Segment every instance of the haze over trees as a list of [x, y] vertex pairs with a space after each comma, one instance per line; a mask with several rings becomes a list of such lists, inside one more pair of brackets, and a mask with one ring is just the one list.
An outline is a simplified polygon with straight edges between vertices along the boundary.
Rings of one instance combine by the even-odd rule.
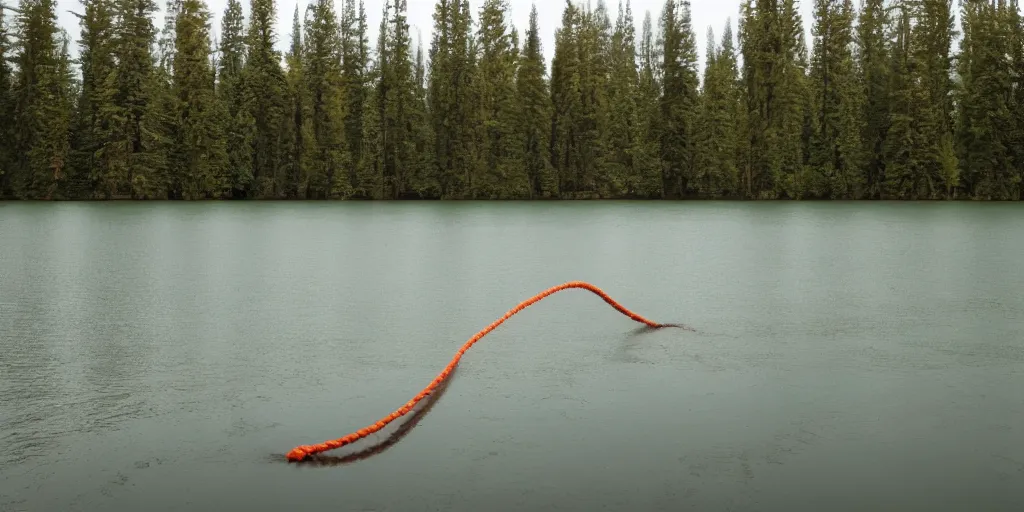
[[[247, 20], [239, 0], [228, 0], [217, 40], [211, 39], [210, 12], [203, 0], [170, 0], [158, 25], [154, 0], [84, 0], [77, 27], [58, 27], [55, 0], [10, 0], [0, 12], [0, 197], [23, 199], [402, 199], [645, 198], [838, 199], [951, 199], [1016, 200], [1024, 197], [1024, 23], [1017, 0], [815, 0], [812, 20], [801, 19], [795, 0], [741, 0], [738, 18], [714, 27], [692, 27], [688, 0], [667, 0], [660, 12], [634, 13], [629, 1], [565, 2], [550, 68], [544, 58], [535, 8], [524, 33], [511, 25], [508, 0], [484, 0], [473, 10], [467, 0], [436, 0], [430, 41], [413, 41], [406, 17], [407, 0], [315, 0], [294, 13], [291, 34], [275, 34], [275, 0], [250, 0]], [[366, 9], [383, 9], [378, 39], [368, 40]], [[697, 32], [708, 40], [704, 69], [698, 69]], [[290, 42], [284, 55], [274, 48], [283, 36]]]

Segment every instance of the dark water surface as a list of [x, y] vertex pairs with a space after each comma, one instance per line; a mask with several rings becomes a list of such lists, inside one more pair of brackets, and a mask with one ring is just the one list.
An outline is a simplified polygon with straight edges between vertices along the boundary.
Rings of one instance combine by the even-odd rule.
[[[0, 204], [0, 511], [22, 511], [521, 510], [780, 510], [1024, 511], [1024, 204], [983, 204], [566, 202], [562, 203], [218, 203]], [[283, 455], [297, 444], [320, 442], [362, 428], [404, 404], [434, 377], [468, 338], [520, 301], [550, 286], [571, 280], [589, 280], [641, 315], [696, 328], [647, 332], [585, 290], [562, 291], [516, 316], [469, 350], [441, 400], [394, 444], [392, 427], [317, 464], [289, 465]]]

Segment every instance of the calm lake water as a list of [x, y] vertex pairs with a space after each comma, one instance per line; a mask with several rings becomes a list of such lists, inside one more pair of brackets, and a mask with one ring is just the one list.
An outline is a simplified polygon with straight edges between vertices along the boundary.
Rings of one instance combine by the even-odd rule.
[[[495, 203], [0, 203], [0, 511], [387, 510], [780, 510], [1018, 511], [1024, 509], [1024, 204], [972, 204], [625, 202]], [[565, 290], [518, 314], [468, 351], [444, 394], [411, 430], [389, 428], [317, 465], [285, 463], [283, 455], [295, 445], [331, 440], [375, 422], [409, 400], [435, 376], [468, 338], [522, 300], [550, 286], [571, 280], [588, 280], [640, 315], [694, 327], [647, 332], [585, 290]]]

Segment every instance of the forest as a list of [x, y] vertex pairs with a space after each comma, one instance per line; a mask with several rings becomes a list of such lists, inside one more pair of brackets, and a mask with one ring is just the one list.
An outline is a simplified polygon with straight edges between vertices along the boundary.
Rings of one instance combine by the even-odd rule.
[[[726, 18], [718, 34], [709, 26], [705, 65], [699, 70], [696, 37], [687, 0], [667, 0], [659, 13], [645, 12], [638, 34], [629, 0], [611, 7], [567, 0], [555, 36], [554, 58], [547, 69], [534, 8], [524, 34], [511, 25], [507, 0], [484, 0], [477, 10], [466, 0], [435, 0], [431, 41], [412, 41], [404, 0], [384, 0], [378, 40], [368, 41], [364, 0], [317, 0], [294, 14], [291, 34], [274, 34], [275, 0], [250, 0], [247, 20], [239, 0], [228, 0], [216, 41], [211, 35], [211, 14], [203, 0], [168, 0], [160, 27], [155, 0], [82, 0], [77, 40], [57, 24], [55, 0], [10, 0], [0, 11], [0, 198], [62, 200], [115, 199], [760, 199], [1019, 200], [1024, 196], [1024, 24], [1015, 0], [876, 0], [814, 0], [809, 42], [795, 0], [741, 0], [735, 26]], [[275, 50], [279, 37], [290, 37], [285, 53]]]

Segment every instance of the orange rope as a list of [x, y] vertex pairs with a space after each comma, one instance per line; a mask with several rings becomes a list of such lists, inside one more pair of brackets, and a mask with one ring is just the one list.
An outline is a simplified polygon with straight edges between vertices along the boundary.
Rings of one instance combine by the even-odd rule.
[[433, 392], [452, 372], [464, 353], [474, 344], [513, 315], [552, 294], [570, 288], [579, 288], [591, 291], [617, 310], [631, 319], [653, 328], [670, 327], [674, 324], [660, 324], [647, 319], [625, 308], [596, 286], [580, 281], [572, 281], [548, 289], [522, 302], [503, 316], [480, 331], [471, 338], [458, 350], [453, 358], [440, 374], [425, 388], [407, 403], [387, 416], [371, 425], [337, 439], [314, 445], [299, 445], [287, 454], [288, 461], [301, 461], [310, 455], [338, 448], [352, 443], [380, 430], [396, 419], [409, 413], [415, 405]]

